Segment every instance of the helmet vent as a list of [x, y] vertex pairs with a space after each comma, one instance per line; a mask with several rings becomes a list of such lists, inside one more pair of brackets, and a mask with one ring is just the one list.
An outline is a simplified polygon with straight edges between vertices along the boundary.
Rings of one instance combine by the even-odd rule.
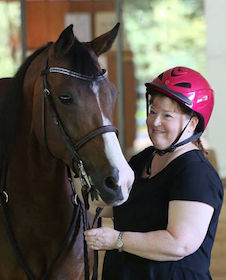
[[178, 83], [174, 85], [177, 86], [188, 88], [191, 88], [191, 84], [189, 83], [184, 82], [182, 83]]
[[159, 75], [158, 77], [161, 81], [162, 80], [164, 73], [163, 73]]

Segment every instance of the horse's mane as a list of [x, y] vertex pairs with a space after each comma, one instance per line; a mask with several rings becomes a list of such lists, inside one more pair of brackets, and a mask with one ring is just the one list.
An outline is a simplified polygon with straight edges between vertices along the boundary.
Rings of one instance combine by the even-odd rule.
[[10, 160], [10, 155], [12, 154], [15, 143], [16, 134], [20, 125], [21, 119], [22, 108], [23, 92], [23, 83], [26, 72], [29, 66], [34, 59], [36, 57], [45, 49], [47, 48], [49, 44], [42, 47], [37, 50], [26, 59], [24, 63], [20, 66], [14, 77], [9, 81], [7, 88], [4, 93], [4, 99], [0, 109], [0, 168], [6, 163]]

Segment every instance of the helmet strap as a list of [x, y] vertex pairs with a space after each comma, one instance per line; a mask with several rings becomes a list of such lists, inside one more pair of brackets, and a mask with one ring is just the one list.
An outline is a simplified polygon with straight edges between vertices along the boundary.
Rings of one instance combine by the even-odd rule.
[[193, 111], [188, 122], [181, 132], [169, 147], [164, 150], [161, 150], [154, 147], [156, 153], [161, 156], [167, 153], [175, 151], [175, 149], [188, 143], [194, 141], [199, 138], [202, 134], [202, 132], [196, 133], [193, 135], [182, 141], [178, 143], [177, 143], [182, 135], [189, 124], [191, 120], [194, 115]]

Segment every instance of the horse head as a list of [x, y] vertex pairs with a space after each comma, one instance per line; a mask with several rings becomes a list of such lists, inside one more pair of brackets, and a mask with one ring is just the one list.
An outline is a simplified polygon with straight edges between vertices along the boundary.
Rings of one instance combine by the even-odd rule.
[[[117, 96], [117, 91], [115, 87], [107, 78], [107, 72], [101, 68], [98, 62], [98, 57], [103, 53], [109, 50], [117, 35], [119, 23], [112, 30], [102, 35], [90, 42], [80, 42], [75, 36], [71, 25], [64, 30], [55, 43], [50, 44], [46, 50], [41, 55], [42, 58], [38, 65], [37, 58], [29, 67], [25, 86], [29, 87], [34, 86], [33, 111], [33, 124], [36, 136], [43, 147], [45, 147], [49, 154], [53, 157], [61, 160], [76, 173], [79, 174], [78, 163], [82, 162], [89, 181], [95, 190], [95, 198], [102, 201], [106, 204], [115, 206], [120, 204], [127, 200], [134, 178], [133, 173], [122, 153], [113, 123], [113, 112]], [[41, 75], [29, 80], [29, 73], [32, 74], [40, 68]]]

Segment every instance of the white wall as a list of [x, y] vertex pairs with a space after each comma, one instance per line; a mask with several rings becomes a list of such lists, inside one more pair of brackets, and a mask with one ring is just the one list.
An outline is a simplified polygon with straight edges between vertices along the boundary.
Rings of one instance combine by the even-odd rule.
[[226, 0], [204, 0], [205, 4], [205, 10], [207, 26], [207, 78], [215, 92], [215, 104], [213, 113], [207, 129], [206, 137], [210, 148], [214, 149], [216, 153], [217, 161], [219, 168], [219, 173], [222, 178], [226, 178]]

